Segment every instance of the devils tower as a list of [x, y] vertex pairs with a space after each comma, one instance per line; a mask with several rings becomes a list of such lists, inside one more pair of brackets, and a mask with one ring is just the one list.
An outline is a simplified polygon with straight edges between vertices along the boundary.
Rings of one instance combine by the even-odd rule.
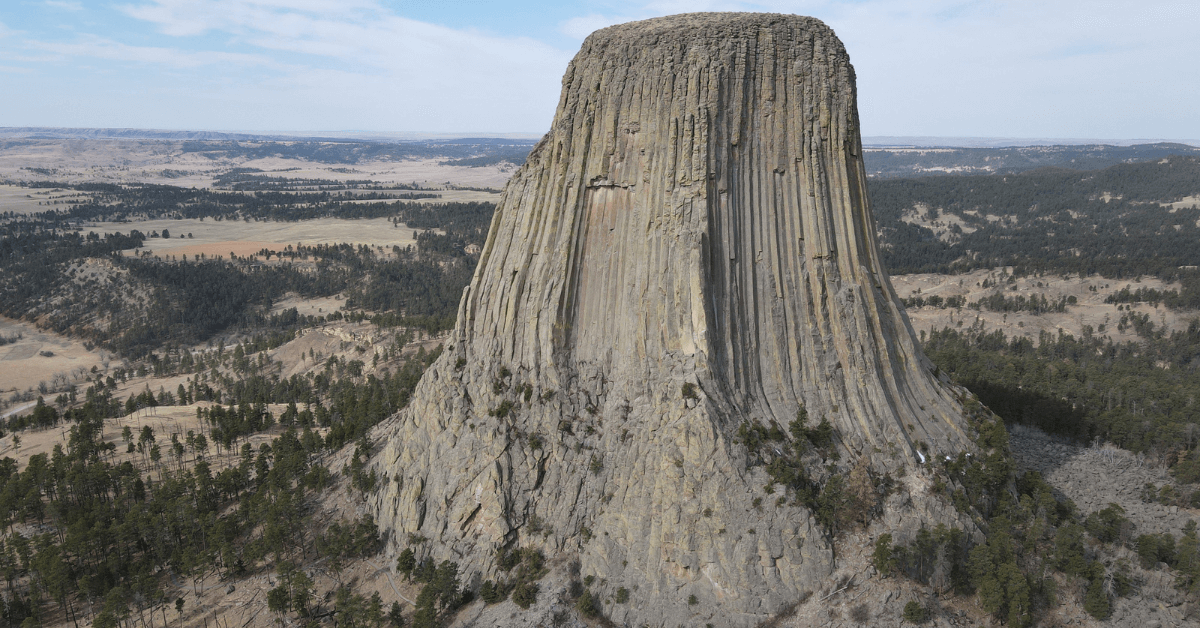
[[[372, 505], [396, 552], [415, 541], [421, 554], [456, 561], [468, 584], [498, 576], [497, 549], [534, 546], [553, 561], [575, 562], [605, 595], [625, 587], [630, 599], [609, 612], [629, 624], [674, 625], [700, 608], [719, 625], [751, 625], [784, 607], [830, 574], [835, 558], [831, 536], [801, 499], [766, 491], [769, 461], [786, 455], [798, 414], [832, 426], [832, 444], [804, 455], [813, 483], [860, 468], [876, 476], [970, 447], [960, 403], [924, 357], [880, 261], [862, 157], [854, 73], [844, 47], [829, 28], [813, 18], [763, 14], [691, 14], [614, 26], [592, 33], [566, 70], [553, 126], [507, 184], [472, 281], [462, 297], [455, 329], [406, 408], [380, 429], [386, 441], [376, 465], [389, 480]], [[757, 450], [750, 441], [754, 433], [768, 434]]]

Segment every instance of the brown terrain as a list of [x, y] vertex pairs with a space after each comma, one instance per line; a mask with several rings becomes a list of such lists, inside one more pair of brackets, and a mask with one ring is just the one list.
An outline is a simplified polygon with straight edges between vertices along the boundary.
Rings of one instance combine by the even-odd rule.
[[[256, 167], [276, 176], [374, 180], [384, 183], [419, 183], [430, 188], [457, 186], [500, 188], [513, 172], [505, 167], [475, 168], [441, 166], [435, 160], [359, 163], [350, 168], [279, 159], [216, 162], [182, 152], [170, 143], [124, 140], [98, 141], [38, 140], [0, 151], [0, 179], [141, 182], [210, 187], [215, 176], [231, 167]], [[1086, 327], [1117, 342], [1137, 339], [1132, 330], [1117, 331], [1122, 312], [1103, 299], [1124, 287], [1178, 288], [1149, 277], [1124, 283], [1096, 277], [1023, 277], [1009, 283], [1007, 268], [953, 276], [928, 274], [892, 276], [891, 281], [899, 298], [964, 296], [969, 303], [1000, 291], [1007, 296], [1076, 297], [1064, 313], [1002, 313], [966, 308], [911, 307], [906, 312], [915, 332], [974, 325], [1036, 340], [1040, 332], [1082, 334]], [[1068, 443], [1024, 427], [1011, 430], [1012, 446], [1018, 465], [1041, 471], [1061, 495], [1071, 499], [1086, 515], [1115, 502], [1122, 506], [1138, 532], [1171, 532], [1177, 536], [1189, 519], [1200, 520], [1198, 510], [1142, 502], [1138, 493], [1145, 484], [1168, 485], [1174, 482], [1159, 463], [1104, 444]], [[169, 220], [90, 225], [98, 230], [172, 231], [172, 239], [150, 238], [143, 249], [157, 255], [253, 255], [263, 248], [342, 242], [388, 248], [413, 244], [412, 230], [386, 221], [322, 219], [295, 223]], [[908, 581], [880, 580], [869, 565], [870, 537], [862, 534], [849, 540], [828, 578], [782, 625], [900, 625], [898, 618], [910, 599], [949, 612], [928, 626], [993, 625], [972, 600], [959, 598], [944, 603]], [[33, 402], [9, 403], [10, 395], [46, 384], [48, 403], [58, 391], [129, 364], [100, 350], [89, 350], [79, 341], [0, 317], [0, 337], [22, 336], [17, 342], [0, 347], [0, 416], [29, 412]], [[195, 580], [173, 579], [185, 601], [185, 612], [161, 617], [188, 628], [274, 626], [279, 623], [266, 607], [266, 594], [277, 582], [270, 571], [228, 582], [211, 573]], [[1143, 586], [1140, 597], [1115, 599], [1113, 620], [1098, 623], [1072, 602], [1063, 602], [1049, 619], [1063, 626], [1134, 625], [1153, 627], [1197, 625], [1193, 609], [1160, 571], [1142, 570], [1133, 554], [1125, 555]], [[368, 358], [394, 342], [396, 331], [340, 322], [306, 330], [292, 341], [268, 353], [284, 377], [321, 369], [324, 357]], [[128, 460], [148, 472], [196, 460], [194, 451], [177, 461], [167, 455], [157, 466], [137, 452], [127, 453], [121, 430], [151, 426], [159, 442], [169, 442], [171, 434], [207, 433], [195, 414], [203, 403], [142, 410], [108, 422], [103, 438], [117, 445], [117, 461]], [[386, 606], [398, 599], [410, 611], [420, 586], [402, 581], [389, 558], [381, 555], [334, 570], [322, 560], [305, 565], [322, 593], [348, 582], [365, 595], [378, 590]], [[79, 192], [0, 185], [0, 211], [28, 213], [83, 198]], [[31, 455], [48, 452], [65, 439], [61, 428], [20, 432], [18, 445], [11, 433], [0, 439], [0, 457], [11, 456], [23, 467]], [[352, 493], [343, 485], [326, 492], [319, 507], [321, 523], [359, 517], [370, 509]], [[482, 625], [502, 615], [519, 620], [518, 608], [509, 601], [487, 610], [477, 603], [463, 609], [455, 626]], [[1131, 307], [1167, 330], [1184, 329], [1197, 314], [1140, 304]], [[295, 306], [302, 315], [328, 314], [341, 308], [340, 298], [304, 299], [293, 296], [276, 302], [274, 312]], [[192, 375], [165, 378], [137, 377], [122, 384], [115, 395], [123, 398], [147, 389], [172, 391]], [[547, 616], [558, 611], [568, 583], [555, 571], [542, 583]], [[498, 193], [445, 189], [441, 201], [496, 200]], [[905, 482], [910, 495], [930, 492], [929, 479], [914, 471]], [[234, 462], [234, 455], [211, 448], [202, 454], [216, 470]], [[330, 455], [325, 464], [337, 474], [348, 460], [348, 450]], [[406, 353], [440, 344], [444, 338], [420, 338], [404, 348]], [[280, 434], [279, 426], [249, 439], [255, 447]], [[397, 359], [365, 369], [368, 374], [398, 367]], [[32, 173], [27, 167], [47, 168], [54, 174]], [[1077, 592], [1064, 591], [1063, 599], [1079, 599]], [[61, 616], [45, 625], [69, 625]], [[925, 213], [918, 208], [910, 219], [918, 222]], [[953, 217], [941, 216], [947, 232]], [[325, 595], [323, 609], [331, 605], [330, 593]], [[277, 416], [284, 408], [277, 405], [269, 409]], [[985, 280], [1000, 287], [982, 287]]]
[[[212, 187], [214, 177], [235, 167], [260, 169], [266, 174], [291, 178], [318, 178], [340, 181], [369, 179], [382, 184], [418, 184], [424, 188], [436, 188], [450, 184], [463, 187], [486, 188], [502, 188], [513, 170], [511, 165], [483, 167], [447, 166], [434, 159], [417, 159], [398, 161], [373, 161], [347, 166], [273, 157], [257, 159], [212, 159], [197, 153], [182, 152], [182, 142], [155, 140], [47, 140], [11, 141], [0, 153], [0, 179], [112, 183], [137, 182], [188, 187]], [[483, 198], [463, 192], [464, 196], [441, 200], [479, 200]]]
[[[1112, 280], [1101, 277], [1053, 276], [1020, 277], [1009, 283], [1010, 269], [1001, 268], [958, 275], [920, 274], [891, 276], [891, 282], [901, 299], [936, 296], [946, 298], [963, 295], [967, 303], [978, 301], [998, 292], [1008, 297], [1041, 295], [1053, 303], [1064, 297], [1075, 297], [1076, 302], [1061, 313], [997, 312], [969, 308], [909, 307], [907, 313], [915, 331], [969, 326], [979, 320], [986, 331], [1003, 330], [1007, 336], [1026, 336], [1036, 341], [1042, 330], [1054, 334], [1062, 332], [1077, 336], [1082, 335], [1084, 326], [1091, 326], [1095, 335], [1108, 337], [1117, 342], [1136, 339], [1133, 329], [1117, 330], [1123, 312], [1118, 311], [1117, 304], [1104, 303], [1107, 297], [1128, 286], [1132, 291], [1142, 287], [1160, 290], [1178, 290], [1180, 285], [1166, 283], [1151, 276], [1129, 281]], [[1160, 305], [1156, 307], [1145, 302], [1130, 305], [1130, 312], [1149, 314], [1156, 327], [1183, 331], [1197, 316], [1196, 312], [1172, 310]], [[984, 280], [1001, 287], [982, 288]]]

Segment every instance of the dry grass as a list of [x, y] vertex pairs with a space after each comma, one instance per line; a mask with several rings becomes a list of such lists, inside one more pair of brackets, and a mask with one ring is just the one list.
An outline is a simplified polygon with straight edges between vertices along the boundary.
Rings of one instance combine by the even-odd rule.
[[12, 185], [0, 184], [0, 212], [9, 211], [19, 214], [29, 214], [68, 207], [68, 202], [85, 202], [91, 198], [91, 194], [56, 188], [28, 188]]
[[393, 246], [405, 247], [416, 244], [412, 237], [414, 230], [403, 225], [396, 227], [387, 218], [349, 220], [332, 218], [323, 218], [296, 222], [180, 219], [162, 219], [112, 223], [89, 224], [83, 229], [128, 232], [135, 229], [147, 234], [169, 230], [171, 238], [146, 238], [143, 249], [159, 255], [195, 256], [203, 252], [208, 256], [219, 255], [226, 256], [232, 251], [240, 256], [253, 254], [264, 248], [279, 251], [288, 246], [348, 243], [380, 247], [390, 251]]
[[[0, 347], [0, 393], [7, 397], [9, 393], [37, 387], [40, 382], [51, 384], [54, 380], [77, 381], [81, 372], [88, 372], [94, 366], [101, 368], [109, 358], [107, 352], [87, 350], [81, 342], [50, 332], [42, 331], [28, 323], [0, 317], [0, 336], [10, 337], [19, 334], [23, 336], [18, 342]], [[44, 353], [54, 354], [47, 357]]]
[[[1060, 331], [1081, 337], [1084, 325], [1090, 325], [1097, 336], [1106, 336], [1117, 342], [1137, 339], [1131, 328], [1122, 333], [1116, 329], [1123, 312], [1118, 312], [1117, 305], [1104, 303], [1105, 298], [1128, 285], [1132, 291], [1142, 287], [1158, 289], [1178, 289], [1178, 285], [1165, 283], [1157, 279], [1145, 277], [1135, 281], [1110, 280], [1099, 276], [1064, 278], [1053, 274], [1040, 277], [1022, 277], [1011, 286], [1002, 280], [1001, 293], [1008, 297], [1043, 295], [1053, 303], [1064, 297], [1076, 296], [1078, 304], [1067, 308], [1065, 313], [1046, 313], [1038, 315], [1028, 312], [1001, 313], [984, 310], [940, 308], [930, 306], [907, 309], [914, 330], [925, 331], [947, 327], [958, 328], [969, 326], [980, 318], [986, 331], [1002, 329], [1008, 337], [1024, 336], [1036, 340], [1042, 330], [1055, 334]], [[969, 302], [980, 300], [997, 291], [996, 287], [983, 288], [980, 284], [986, 279], [996, 282], [1002, 276], [998, 270], [981, 270], [963, 275], [918, 274], [892, 276], [891, 281], [900, 298], [939, 296], [943, 298], [962, 295]], [[1145, 303], [1132, 306], [1131, 311], [1141, 314], [1149, 314], [1156, 327], [1183, 331], [1199, 313], [1169, 310], [1164, 306], [1153, 307]], [[1105, 331], [1099, 332], [1100, 325], [1105, 325]]]
[[[384, 184], [419, 184], [423, 187], [440, 188], [448, 183], [458, 186], [482, 188], [502, 188], [515, 169], [508, 165], [473, 168], [441, 165], [437, 159], [362, 162], [349, 167], [342, 164], [325, 164], [296, 159], [271, 158], [255, 159], [212, 159], [197, 153], [184, 153], [180, 141], [128, 140], [34, 140], [17, 143], [0, 151], [0, 179], [21, 180], [61, 180], [73, 182], [138, 182], [186, 187], [211, 187], [215, 176], [234, 167], [258, 168], [268, 175], [292, 178], [316, 178], [340, 181], [365, 179]], [[447, 196], [440, 200], [480, 200], [466, 192], [461, 199]], [[43, 168], [53, 170], [51, 174], [38, 173], [24, 168]]]

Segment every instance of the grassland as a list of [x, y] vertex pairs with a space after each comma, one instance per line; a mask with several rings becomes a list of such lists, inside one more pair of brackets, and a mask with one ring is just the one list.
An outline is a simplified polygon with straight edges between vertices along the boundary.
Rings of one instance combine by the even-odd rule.
[[0, 317], [0, 336], [8, 338], [21, 336], [15, 343], [0, 346], [0, 395], [6, 396], [15, 391], [38, 387], [41, 382], [52, 383], [57, 379], [65, 381], [74, 381], [94, 367], [103, 368], [112, 359], [106, 352], [87, 349], [81, 342], [55, 333], [40, 330], [32, 324]]
[[292, 222], [254, 221], [245, 222], [186, 219], [164, 219], [116, 223], [92, 223], [82, 226], [86, 230], [120, 231], [125, 232], [135, 229], [147, 234], [169, 230], [171, 238], [148, 238], [142, 248], [159, 255], [226, 255], [233, 251], [240, 256], [254, 254], [264, 247], [273, 250], [281, 250], [286, 246], [346, 243], [374, 247], [381, 247], [390, 251], [393, 246], [405, 247], [416, 244], [412, 234], [427, 231], [410, 229], [402, 224], [397, 226], [387, 219], [371, 219], [349, 220], [329, 218]]
[[185, 151], [184, 141], [120, 140], [20, 140], [0, 143], [0, 180], [162, 184], [186, 187], [211, 187], [216, 176], [234, 168], [256, 168], [265, 174], [295, 178], [318, 178], [338, 181], [369, 180], [383, 184], [417, 184], [424, 188], [437, 189], [447, 185], [477, 188], [502, 188], [515, 168], [510, 164], [476, 167], [442, 165], [442, 160], [432, 158], [364, 161], [353, 165], [318, 163], [302, 159], [273, 157], [258, 158], [232, 157], [212, 158], [204, 153]]
[[1104, 302], [1106, 298], [1127, 286], [1132, 290], [1142, 287], [1160, 290], [1178, 290], [1179, 284], [1165, 282], [1153, 277], [1144, 277], [1128, 281], [1106, 279], [1099, 276], [1084, 277], [1047, 275], [1018, 277], [1009, 283], [1004, 269], [976, 271], [960, 275], [926, 274], [897, 275], [891, 278], [893, 286], [902, 299], [937, 296], [943, 299], [960, 296], [968, 303], [978, 301], [998, 292], [1008, 297], [1042, 296], [1054, 303], [1065, 297], [1074, 297], [1077, 302], [1062, 312], [998, 312], [981, 309], [925, 306], [908, 308], [907, 312], [914, 329], [919, 332], [934, 329], [955, 328], [973, 324], [978, 318], [987, 331], [1002, 330], [1009, 338], [1023, 336], [1036, 342], [1042, 330], [1057, 335], [1060, 331], [1078, 337], [1082, 336], [1084, 326], [1090, 326], [1095, 335], [1107, 337], [1116, 342], [1136, 340], [1138, 335], [1130, 328], [1119, 330], [1118, 324], [1122, 316], [1133, 313], [1149, 315], [1156, 328], [1171, 331], [1183, 331], [1200, 313], [1176, 310], [1144, 303], [1130, 304], [1128, 311], [1118, 310], [1118, 304]]

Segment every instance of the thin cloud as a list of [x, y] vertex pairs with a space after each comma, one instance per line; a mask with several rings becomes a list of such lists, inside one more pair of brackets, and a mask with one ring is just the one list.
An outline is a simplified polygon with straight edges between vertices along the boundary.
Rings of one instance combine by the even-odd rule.
[[61, 0], [44, 0], [43, 4], [49, 7], [74, 12], [83, 11], [84, 8], [81, 3], [77, 1]]
[[[204, 45], [199, 35], [225, 37], [227, 44], [256, 53], [240, 65], [265, 57], [293, 67], [264, 81], [312, 108], [345, 112], [352, 106], [376, 114], [374, 125], [399, 117], [406, 128], [453, 128], [455, 115], [462, 127], [485, 128], [477, 120], [491, 120], [496, 128], [537, 129], [547, 124], [553, 110], [559, 79], [571, 53], [531, 38], [494, 36], [471, 30], [453, 29], [403, 17], [375, 0], [351, 0], [335, 3], [312, 0], [155, 0], [120, 6], [118, 10], [177, 40], [181, 48]], [[219, 53], [163, 49], [162, 54], [177, 65], [206, 63]], [[141, 61], [153, 51], [127, 49], [113, 41], [99, 47], [110, 57]], [[347, 93], [362, 94], [367, 97], [346, 102]], [[82, 49], [65, 49], [83, 56]]]
[[26, 43], [32, 47], [61, 56], [91, 58], [170, 66], [177, 68], [195, 68], [214, 65], [249, 67], [256, 66], [285, 67], [268, 58], [260, 55], [209, 51], [192, 52], [169, 48], [157, 47], [133, 46], [91, 35], [85, 35], [78, 41], [70, 43], [33, 41]]
[[340, 21], [348, 19], [367, 20], [389, 14], [387, 10], [374, 0], [345, 0], [338, 2], [310, 0], [154, 0], [150, 3], [118, 6], [120, 10], [132, 17], [155, 24], [162, 33], [175, 36], [199, 35], [211, 31], [223, 31], [236, 32], [278, 27], [280, 21], [293, 24], [299, 16], [314, 19]]
[[[557, 101], [562, 71], [581, 40], [596, 29], [623, 22], [691, 11], [766, 11], [812, 15], [832, 27], [845, 44], [857, 71], [863, 134], [1135, 137], [1200, 136], [1191, 104], [1200, 96], [1192, 60], [1200, 57], [1200, 42], [1191, 31], [1200, 20], [1200, 3], [1177, 0], [1141, 0], [1135, 10], [1119, 0], [607, 0], [583, 5], [575, 14], [531, 15], [522, 37], [505, 36], [460, 3], [441, 3], [443, 14], [459, 11], [455, 24], [476, 24], [480, 29], [442, 26], [406, 17], [407, 3], [385, 0], [111, 0], [118, 5], [98, 3], [81, 15], [62, 11], [42, 30], [15, 32], [0, 24], [0, 53], [9, 83], [29, 82], [10, 68], [26, 64], [36, 76], [69, 74], [85, 63], [128, 85], [89, 109], [124, 113], [132, 103], [174, 127], [188, 120], [207, 128], [336, 128], [436, 130], [479, 129], [538, 131], [546, 129]], [[129, 19], [121, 29], [79, 36], [93, 27], [70, 17], [114, 11]], [[10, 96], [0, 114], [42, 119], [52, 118], [53, 105], [30, 106]], [[32, 4], [63, 10], [80, 4], [75, 0], [28, 0]], [[144, 103], [146, 93], [159, 94], [157, 104]], [[80, 115], [77, 110], [62, 108], [63, 115]]]
[[589, 15], [570, 18], [559, 25], [560, 32], [574, 39], [581, 40], [596, 30], [636, 19], [625, 16], [613, 16], [597, 14], [589, 14]]

